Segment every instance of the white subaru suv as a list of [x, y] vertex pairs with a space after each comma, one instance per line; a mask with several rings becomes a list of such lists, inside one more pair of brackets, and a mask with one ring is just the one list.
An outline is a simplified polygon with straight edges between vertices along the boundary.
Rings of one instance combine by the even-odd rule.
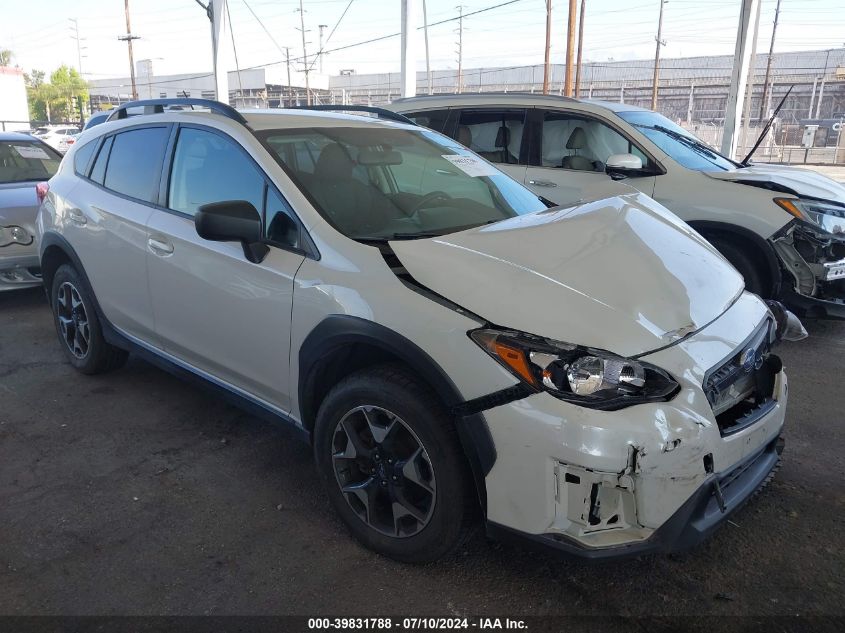
[[[329, 498], [349, 529], [367, 547], [405, 562], [433, 560], [455, 550], [482, 515], [490, 534], [525, 538], [563, 551], [598, 558], [687, 548], [704, 538], [767, 480], [779, 458], [787, 395], [787, 378], [771, 346], [800, 327], [791, 314], [744, 291], [741, 277], [710, 245], [664, 208], [639, 192], [610, 198], [600, 186], [575, 207], [551, 206], [450, 138], [388, 114], [395, 120], [307, 110], [239, 111], [204, 100], [155, 100], [122, 106], [108, 122], [84, 132], [52, 179], [38, 216], [41, 268], [62, 349], [73, 366], [89, 375], [118, 368], [130, 350], [180, 375], [195, 376], [252, 411], [293, 426], [310, 442]], [[169, 110], [175, 104], [203, 108]]]

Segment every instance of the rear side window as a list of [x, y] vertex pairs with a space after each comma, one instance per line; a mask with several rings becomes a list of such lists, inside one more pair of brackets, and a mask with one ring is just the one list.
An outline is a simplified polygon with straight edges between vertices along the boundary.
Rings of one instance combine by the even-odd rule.
[[97, 145], [97, 140], [94, 140], [83, 145], [77, 148], [74, 155], [74, 170], [78, 175], [87, 176], [89, 166], [95, 149]]
[[477, 111], [462, 111], [455, 139], [491, 162], [509, 164], [520, 164], [520, 156], [526, 111], [522, 109], [495, 111], [491, 110]]
[[161, 166], [170, 130], [165, 127], [150, 127], [131, 130], [114, 135], [103, 184], [109, 189], [145, 202], [154, 202], [158, 188]]

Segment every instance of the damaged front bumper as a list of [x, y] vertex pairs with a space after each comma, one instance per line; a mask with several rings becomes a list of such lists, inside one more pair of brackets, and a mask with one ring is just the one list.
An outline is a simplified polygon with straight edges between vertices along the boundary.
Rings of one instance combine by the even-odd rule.
[[703, 542], [764, 486], [768, 483], [777, 468], [784, 445], [783, 437], [778, 436], [753, 455], [749, 456], [726, 473], [710, 476], [668, 520], [645, 540], [598, 548], [590, 548], [562, 534], [528, 534], [491, 522], [487, 523], [487, 531], [490, 536], [499, 540], [557, 550], [565, 554], [596, 560], [615, 559], [648, 554], [681, 552], [692, 548]]
[[[485, 411], [484, 416], [495, 444], [504, 446], [487, 478], [487, 517], [490, 534], [503, 538], [520, 536], [530, 542], [588, 558], [607, 558], [687, 549], [709, 536], [766, 481], [778, 461], [788, 391], [787, 378], [775, 356], [757, 358], [762, 332], [768, 332], [770, 317], [763, 303], [746, 292], [721, 318], [680, 343], [642, 357], [674, 375], [682, 389], [670, 402], [638, 405], [612, 412], [589, 410], [560, 401], [543, 393]], [[752, 403], [734, 378], [747, 360], [765, 374], [758, 382], [766, 396]], [[734, 404], [729, 402], [731, 390], [738, 390]], [[749, 324], [757, 324], [750, 335]]]
[[845, 235], [835, 235], [823, 232], [802, 222], [794, 221], [770, 239], [784, 272], [780, 299], [799, 315], [814, 318], [845, 319]]

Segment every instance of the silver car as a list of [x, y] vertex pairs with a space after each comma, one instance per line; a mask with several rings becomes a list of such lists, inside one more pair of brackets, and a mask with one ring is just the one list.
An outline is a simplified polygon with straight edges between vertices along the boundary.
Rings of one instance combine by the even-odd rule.
[[0, 133], [0, 291], [38, 285], [41, 281], [39, 266], [38, 249], [35, 238], [35, 219], [40, 201], [37, 187], [56, 173], [62, 157], [52, 148], [43, 142], [28, 135], [19, 133]]

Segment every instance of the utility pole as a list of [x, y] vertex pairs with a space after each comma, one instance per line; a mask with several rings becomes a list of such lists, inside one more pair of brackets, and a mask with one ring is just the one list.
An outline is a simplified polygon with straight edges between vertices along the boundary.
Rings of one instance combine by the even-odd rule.
[[78, 71], [81, 77], [83, 73], [82, 66], [82, 50], [88, 48], [81, 46], [82, 38], [80, 38], [79, 31], [78, 19], [74, 18], [69, 18], [69, 21], [74, 24], [71, 28], [73, 33], [70, 37], [76, 41], [78, 64]]
[[764, 81], [760, 107], [760, 112], [759, 119], [762, 121], [767, 115], [767, 98], [770, 87], [769, 82], [775, 39], [778, 23], [781, 0], [777, 0], [773, 28], [770, 45]]
[[659, 62], [661, 46], [665, 45], [665, 41], [662, 40], [662, 29], [664, 6], [668, 0], [660, 0], [660, 5], [658, 29], [656, 38], [656, 49], [653, 74], [653, 86], [651, 108], [655, 112], [657, 109], [658, 90], [659, 78]]
[[400, 91], [401, 97], [406, 98], [416, 96], [417, 87], [416, 66], [417, 40], [416, 28], [417, 6], [416, 0], [401, 0], [401, 86]]
[[128, 46], [128, 50], [130, 71], [132, 94], [132, 100], [137, 100], [138, 98], [136, 83], [134, 61], [132, 41], [141, 37], [137, 36], [133, 36], [131, 32], [129, 6], [129, 0], [125, 0], [126, 36], [118, 36], [118, 40], [127, 42]]
[[721, 145], [721, 153], [729, 158], [733, 158], [736, 154], [738, 125], [741, 119], [751, 52], [750, 40], [753, 18], [760, 0], [742, 0], [740, 11], [731, 81], [725, 113], [724, 130]]
[[290, 47], [285, 47], [286, 63], [287, 76], [288, 92], [288, 97], [289, 99], [292, 91], [291, 82], [290, 55]]
[[319, 33], [319, 68], [320, 74], [323, 74], [323, 59], [324, 55], [323, 50], [323, 35], [324, 31], [327, 27], [326, 23], [318, 25]]
[[758, 2], [754, 22], [752, 44], [749, 63], [747, 81], [746, 98], [744, 106], [741, 140], [742, 151], [744, 155], [747, 151], [746, 146], [748, 133], [750, 126], [750, 115], [751, 103], [753, 95], [754, 75], [756, 56], [756, 52], [759, 28], [759, 23], [761, 12], [762, 2]]
[[577, 17], [577, 8], [576, 4], [577, 0], [569, 0], [569, 8], [567, 28], [567, 44], [565, 62], [564, 95], [569, 97], [573, 97], [573, 60], [575, 45], [575, 25]]
[[575, 80], [575, 96], [576, 98], [580, 97], [580, 88], [582, 68], [582, 56], [584, 33], [585, 10], [586, 6], [586, 0], [581, 0], [581, 3], [579, 17], [579, 29], [577, 53], [576, 71]]
[[546, 22], [545, 45], [544, 65], [543, 86], [543, 94], [545, 95], [549, 94], [550, 57], [551, 35], [551, 25], [552, 5], [551, 0], [546, 0]]
[[427, 87], [427, 94], [433, 94], [433, 80], [430, 65], [429, 40], [427, 14], [426, 0], [422, 0], [422, 4], [424, 25], [424, 41], [426, 65]]
[[301, 27], [300, 29], [302, 38], [303, 62], [305, 80], [306, 98], [307, 105], [311, 105], [311, 95], [309, 77], [309, 70], [306, 46], [306, 32], [304, 24], [304, 17], [303, 0], [299, 0], [299, 8]]
[[458, 49], [457, 48], [458, 61], [457, 84], [457, 94], [462, 92], [462, 48], [463, 20], [463, 6], [459, 6], [457, 8], [459, 12], [459, 19], [458, 34], [459, 38], [457, 43]]

